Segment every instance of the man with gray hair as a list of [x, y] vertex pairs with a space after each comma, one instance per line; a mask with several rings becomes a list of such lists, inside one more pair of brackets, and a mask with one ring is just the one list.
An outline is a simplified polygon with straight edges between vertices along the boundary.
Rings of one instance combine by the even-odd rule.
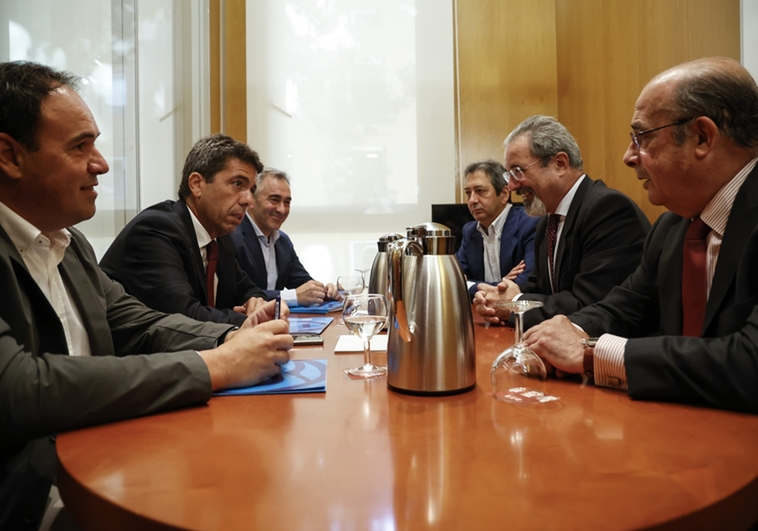
[[253, 196], [246, 215], [232, 236], [234, 240], [238, 263], [256, 285], [261, 286], [268, 297], [273, 298], [279, 295], [285, 301], [292, 305], [311, 305], [338, 298], [338, 292], [333, 284], [323, 284], [313, 279], [301, 263], [295, 251], [291, 239], [280, 228], [289, 215], [292, 198], [289, 178], [285, 172], [272, 168], [264, 168], [257, 176], [253, 190]]
[[519, 285], [507, 279], [495, 287], [483, 285], [475, 297], [478, 312], [492, 323], [505, 322], [510, 316], [508, 311], [494, 308], [494, 302], [516, 298], [542, 301], [543, 306], [524, 314], [524, 329], [556, 315], [572, 313], [603, 298], [613, 287], [621, 283], [637, 266], [650, 225], [644, 214], [632, 200], [620, 192], [610, 189], [600, 180], [594, 181], [585, 174], [580, 150], [574, 138], [564, 126], [552, 117], [536, 115], [525, 120], [511, 132], [505, 141], [504, 164], [509, 188], [516, 191], [528, 186], [544, 204], [548, 214], [542, 217], [536, 230], [535, 245], [535, 267], [528, 281]]

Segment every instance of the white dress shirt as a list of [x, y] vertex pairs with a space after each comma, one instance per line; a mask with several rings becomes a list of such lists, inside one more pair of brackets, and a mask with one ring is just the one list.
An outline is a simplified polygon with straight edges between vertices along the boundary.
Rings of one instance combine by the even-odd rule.
[[[188, 208], [190, 214], [201, 255], [205, 271], [207, 272], [208, 263], [207, 248], [208, 245], [212, 240], [209, 234], [202, 224], [201, 224], [192, 211], [192, 209]], [[216, 272], [214, 275], [214, 293], [218, 294], [218, 276]]]
[[481, 223], [477, 223], [477, 231], [481, 234], [483, 241], [484, 280], [489, 283], [494, 282], [500, 282], [503, 276], [500, 270], [500, 246], [503, 228], [512, 205], [508, 203], [498, 217], [485, 229]]
[[[278, 269], [275, 250], [275, 245], [280, 236], [280, 230], [273, 230], [269, 238], [266, 237], [259, 228], [250, 214], [245, 213], [252, 224], [262, 251], [266, 268], [267, 278], [267, 290], [275, 290], [278, 277]], [[280, 291], [281, 299], [288, 303], [297, 303], [297, 294], [295, 289], [284, 289]]]
[[68, 290], [64, 284], [58, 267], [63, 260], [65, 252], [71, 241], [71, 234], [67, 229], [57, 230], [45, 235], [39, 230], [0, 201], [0, 224], [5, 231], [20, 254], [30, 274], [53, 308], [63, 327], [69, 355], [88, 356], [92, 354], [88, 335], [82, 321], [80, 312], [74, 303]]

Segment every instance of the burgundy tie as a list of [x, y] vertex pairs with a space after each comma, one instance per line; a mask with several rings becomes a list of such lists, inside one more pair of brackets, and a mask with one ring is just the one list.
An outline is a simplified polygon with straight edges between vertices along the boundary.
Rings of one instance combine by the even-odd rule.
[[208, 306], [215, 307], [215, 299], [214, 282], [218, 258], [218, 245], [216, 240], [214, 238], [206, 247], [207, 258], [208, 262], [207, 269], [207, 294]]
[[683, 249], [682, 296], [682, 308], [683, 322], [682, 335], [687, 336], [701, 337], [707, 301], [707, 274], [706, 255], [707, 247], [706, 238], [710, 228], [698, 217], [694, 217], [689, 227], [685, 239]]
[[547, 228], [548, 246], [547, 250], [548, 254], [548, 258], [552, 291], [555, 293], [554, 259], [555, 249], [557, 241], [557, 230], [561, 215], [553, 214], [548, 216], [548, 224]]

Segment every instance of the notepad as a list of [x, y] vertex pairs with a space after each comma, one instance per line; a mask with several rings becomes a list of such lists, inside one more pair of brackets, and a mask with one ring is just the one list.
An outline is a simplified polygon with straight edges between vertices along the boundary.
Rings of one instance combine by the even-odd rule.
[[291, 360], [286, 364], [282, 366], [282, 374], [276, 376], [257, 385], [244, 388], [226, 390], [215, 392], [214, 396], [270, 394], [307, 393], [326, 392], [327, 364], [327, 359], [308, 359], [306, 360]]
[[[336, 353], [359, 352], [363, 352], [363, 340], [354, 335], [342, 335], [339, 338], [334, 351]], [[371, 339], [370, 346], [372, 351], [387, 351], [388, 337], [385, 333], [381, 335], [378, 335]]]
[[290, 317], [289, 320], [290, 334], [294, 336], [305, 334], [321, 334], [334, 319], [333, 317]]

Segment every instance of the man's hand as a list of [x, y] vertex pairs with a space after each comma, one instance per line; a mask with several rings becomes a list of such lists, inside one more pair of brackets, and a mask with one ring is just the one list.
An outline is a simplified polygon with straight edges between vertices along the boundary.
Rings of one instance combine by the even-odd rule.
[[339, 300], [340, 295], [335, 285], [331, 283], [329, 283], [325, 286], [326, 292], [326, 299], [329, 300]]
[[289, 350], [293, 345], [293, 339], [289, 332], [288, 323], [282, 319], [259, 324], [254, 327], [244, 326], [235, 332], [228, 334], [225, 342], [216, 348], [199, 352], [209, 371], [213, 391], [230, 388], [254, 385], [280, 373], [282, 365], [289, 361]]
[[323, 284], [315, 280], [310, 280], [296, 289], [297, 300], [299, 304], [304, 306], [323, 303], [326, 295], [327, 295], [325, 287]]
[[496, 286], [481, 283], [477, 286], [478, 290], [474, 298], [475, 310], [488, 322], [494, 324], [504, 323], [508, 320], [510, 313], [507, 309], [499, 308], [495, 306], [497, 302], [502, 302], [511, 301], [517, 295], [521, 293], [520, 288], [513, 281], [505, 280]]
[[502, 279], [503, 283], [507, 280], [512, 281], [516, 279], [518, 275], [522, 273], [525, 269], [525, 263], [522, 259], [518, 264], [509, 271]]
[[[243, 323], [240, 327], [240, 330], [248, 328], [253, 328], [259, 324], [262, 323], [274, 320], [275, 306], [275, 301], [268, 301], [256, 309]], [[284, 301], [280, 301], [280, 316], [279, 318], [288, 322], [289, 310], [288, 306]], [[230, 330], [225, 337], [225, 342], [229, 342], [239, 330]]]
[[523, 339], [527, 346], [554, 368], [557, 377], [561, 377], [564, 373], [573, 374], [583, 374], [584, 347], [581, 341], [589, 336], [575, 326], [571, 322], [565, 315], [559, 315], [543, 322], [531, 328], [524, 333]]
[[261, 298], [252, 297], [241, 306], [236, 306], [232, 309], [236, 312], [244, 314], [249, 316], [253, 313], [259, 308], [266, 304], [268, 302]]

